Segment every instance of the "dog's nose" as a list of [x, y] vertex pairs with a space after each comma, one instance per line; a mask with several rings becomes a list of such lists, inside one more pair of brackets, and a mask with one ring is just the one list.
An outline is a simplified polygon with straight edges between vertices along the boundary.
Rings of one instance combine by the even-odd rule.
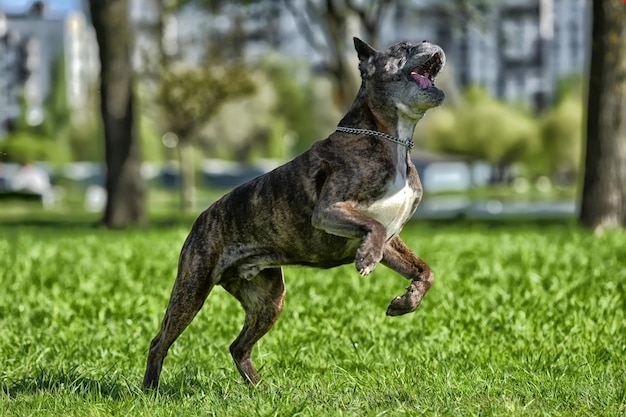
[[428, 43], [428, 41], [427, 40], [423, 40], [422, 43]]

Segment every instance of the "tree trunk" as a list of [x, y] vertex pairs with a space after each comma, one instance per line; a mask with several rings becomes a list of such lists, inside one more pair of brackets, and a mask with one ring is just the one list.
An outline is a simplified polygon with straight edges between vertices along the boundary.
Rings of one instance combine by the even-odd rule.
[[626, 38], [626, 4], [620, 1], [597, 0], [593, 2], [593, 19], [591, 61], [589, 80], [587, 122], [587, 146], [585, 160], [585, 170], [580, 215], [579, 220], [580, 224], [595, 231], [622, 226], [624, 221], [625, 185], [623, 169], [626, 163], [624, 144], [626, 140]]
[[329, 40], [329, 53], [333, 58], [327, 65], [327, 69], [332, 75], [334, 79], [335, 97], [336, 104], [342, 112], [347, 111], [355, 96], [359, 87], [359, 83], [356, 77], [356, 64], [350, 65], [350, 58], [355, 56], [351, 47], [346, 52], [345, 43], [348, 38], [346, 34], [346, 24], [348, 11], [341, 5], [335, 4], [336, 2], [332, 0], [326, 0], [326, 12], [322, 15], [325, 23], [326, 31], [326, 35]]
[[107, 171], [106, 180], [107, 201], [103, 219], [106, 226], [114, 228], [145, 224], [147, 220], [146, 209], [146, 188], [140, 172], [141, 162], [140, 146], [134, 121], [133, 106], [133, 73], [131, 63], [131, 37], [128, 19], [128, 0], [91, 0], [89, 4], [98, 42], [101, 67], [101, 108], [105, 137], [105, 159]]
[[185, 212], [192, 212], [195, 207], [196, 198], [195, 181], [195, 171], [193, 162], [193, 147], [189, 140], [183, 139], [178, 142], [178, 148], [180, 172], [181, 209]]

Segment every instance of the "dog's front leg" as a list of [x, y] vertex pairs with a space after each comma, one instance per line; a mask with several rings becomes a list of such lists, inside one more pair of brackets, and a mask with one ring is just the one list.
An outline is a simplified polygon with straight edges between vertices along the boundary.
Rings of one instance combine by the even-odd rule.
[[313, 226], [328, 233], [342, 237], [362, 239], [362, 243], [356, 253], [355, 265], [360, 274], [364, 276], [372, 272], [383, 257], [383, 252], [386, 236], [386, 229], [381, 223], [370, 217], [363, 214], [354, 208], [353, 204], [346, 202], [338, 202], [330, 205], [318, 205], [315, 209], [312, 218], [312, 222]]
[[387, 242], [384, 248], [382, 263], [386, 266], [392, 269], [412, 281], [405, 294], [394, 299], [389, 306], [386, 315], [393, 316], [401, 315], [415, 311], [432, 284], [434, 277], [433, 271], [425, 262], [412, 252], [397, 235]]

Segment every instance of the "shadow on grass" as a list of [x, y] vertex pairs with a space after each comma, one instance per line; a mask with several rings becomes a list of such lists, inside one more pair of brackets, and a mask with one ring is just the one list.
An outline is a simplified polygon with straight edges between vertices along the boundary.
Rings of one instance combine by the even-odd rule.
[[107, 399], [114, 401], [119, 401], [134, 397], [168, 398], [173, 399], [192, 396], [205, 386], [204, 382], [193, 378], [186, 378], [183, 384], [175, 385], [164, 384], [156, 390], [147, 390], [142, 387], [140, 378], [130, 380], [118, 372], [107, 373], [99, 377], [95, 377], [79, 370], [76, 367], [68, 370], [48, 370], [40, 368], [31, 375], [14, 380], [8, 378], [0, 382], [0, 392], [12, 399], [16, 398], [21, 395], [35, 395], [41, 393], [57, 395], [66, 395], [79, 396], [84, 398]]

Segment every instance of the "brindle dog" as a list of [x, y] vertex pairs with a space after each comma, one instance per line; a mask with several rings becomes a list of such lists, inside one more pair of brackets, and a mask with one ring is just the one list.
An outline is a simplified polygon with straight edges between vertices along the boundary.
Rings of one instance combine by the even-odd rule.
[[151, 343], [143, 385], [147, 388], [158, 387], [163, 361], [170, 346], [191, 322], [216, 284], [221, 285], [240, 302], [245, 311], [244, 327], [230, 348], [235, 364], [246, 382], [255, 386], [261, 380], [250, 360], [254, 344], [276, 323], [283, 306], [285, 288], [281, 265], [300, 265], [327, 268], [353, 262], [361, 276], [371, 273], [379, 262], [396, 271], [411, 282], [405, 294], [392, 300], [386, 315], [394, 316], [414, 312], [433, 282], [433, 271], [405, 245], [398, 234], [414, 212], [423, 193], [420, 180], [410, 157], [411, 140], [416, 124], [427, 110], [441, 104], [445, 96], [434, 84], [435, 77], [445, 63], [445, 55], [440, 47], [425, 41], [416, 45], [401, 42], [380, 53], [358, 38], [354, 38], [362, 81], [360, 89], [351, 107], [334, 133], [288, 163], [238, 187], [205, 210], [196, 220], [180, 254], [178, 273], [160, 330]]

